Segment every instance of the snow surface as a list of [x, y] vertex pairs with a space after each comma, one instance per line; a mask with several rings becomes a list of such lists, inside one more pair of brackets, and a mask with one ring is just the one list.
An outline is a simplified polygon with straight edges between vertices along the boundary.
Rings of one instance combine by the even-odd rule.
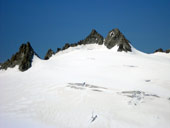
[[88, 45], [82, 45], [62, 51], [53, 56], [48, 60], [42, 60], [35, 56], [33, 60], [32, 68], [24, 72], [20, 72], [17, 66], [14, 68], [0, 71], [0, 128], [81, 128], [169, 128], [170, 126], [170, 54], [159, 53], [153, 54], [146, 54], [139, 51], [132, 47], [132, 52], [117, 52], [117, 46], [109, 50], [104, 45], [90, 44]]
[[111, 31], [109, 35], [112, 37], [116, 36], [115, 35], [114, 31]]

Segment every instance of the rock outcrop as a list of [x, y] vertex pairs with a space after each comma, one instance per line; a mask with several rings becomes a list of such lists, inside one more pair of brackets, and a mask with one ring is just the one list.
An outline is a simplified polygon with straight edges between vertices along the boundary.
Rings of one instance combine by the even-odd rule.
[[61, 49], [64, 50], [68, 49], [70, 47], [75, 47], [79, 45], [93, 44], [97, 44], [102, 45], [103, 44], [103, 40], [104, 40], [103, 36], [101, 36], [94, 28], [91, 32], [84, 40], [80, 40], [79, 42], [71, 44], [67, 43], [63, 46], [63, 49], [62, 47], [59, 51], [58, 49], [57, 52], [61, 51]]
[[63, 50], [68, 49], [70, 46], [69, 42], [68, 44], [67, 42], [62, 49]]
[[103, 38], [104, 40], [103, 36], [102, 36], [94, 29], [93, 29], [90, 34], [91, 35], [88, 35], [85, 39], [80, 42], [83, 44], [97, 44], [102, 45], [103, 43]]
[[125, 37], [119, 30], [120, 29], [114, 29], [110, 31], [106, 38], [104, 43], [107, 48], [110, 49], [117, 45], [119, 47], [118, 50], [119, 51], [126, 51], [124, 52], [130, 51], [131, 53], [131, 48], [130, 43]]
[[[80, 40], [79, 42], [71, 44], [67, 43], [60, 49], [59, 47], [56, 52], [56, 53], [60, 52], [60, 51], [68, 49], [70, 47], [75, 47], [79, 45], [95, 44], [102, 45], [104, 44], [109, 50], [115, 46], [118, 46], [118, 50], [116, 50], [120, 52], [122, 51], [129, 52], [133, 51], [131, 49], [130, 43], [125, 37], [119, 30], [120, 29], [115, 29], [111, 30], [105, 39], [95, 30], [93, 29], [89, 35], [83, 40]], [[14, 67], [17, 65], [19, 66], [19, 70], [21, 71], [25, 71], [31, 67], [32, 65], [32, 60], [34, 55], [36, 55], [38, 56], [34, 51], [29, 42], [26, 44], [22, 44], [19, 49], [19, 52], [18, 52], [5, 62], [1, 64], [0, 65], [0, 69], [5, 69], [5, 70], [10, 67]], [[50, 48], [43, 59], [47, 60], [54, 54], [56, 54]], [[165, 51], [167, 52], [165, 53], [170, 53], [170, 49]], [[160, 51], [162, 50], [157, 50]]]
[[29, 42], [26, 44], [22, 44], [19, 49], [19, 52], [18, 52], [11, 57], [11, 59], [8, 59], [6, 62], [2, 63], [0, 68], [2, 69], [6, 69], [5, 70], [10, 67], [11, 68], [15, 67], [17, 65], [19, 66], [19, 70], [21, 71], [25, 71], [31, 67], [32, 65], [32, 60], [34, 55], [37, 55], [34, 51]]
[[48, 60], [51, 56], [55, 54], [53, 50], [51, 49], [49, 49], [46, 54], [44, 58], [46, 60]]
[[170, 53], [170, 49], [165, 50], [165, 51], [161, 48], [158, 49], [154, 51], [154, 53], [159, 52], [166, 53]]
[[158, 48], [160, 49], [155, 50], [155, 54], [157, 52], [164, 52], [162, 48]]
[[170, 49], [168, 49], [164, 51], [167, 53], [170, 53]]
[[61, 49], [61, 48], [57, 48], [56, 54], [57, 53], [62, 50]]

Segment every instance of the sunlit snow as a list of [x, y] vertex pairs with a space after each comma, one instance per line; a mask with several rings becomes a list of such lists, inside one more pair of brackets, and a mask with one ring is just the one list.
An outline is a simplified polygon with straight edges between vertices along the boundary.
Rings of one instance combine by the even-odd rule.
[[35, 56], [33, 60], [32, 68], [24, 72], [20, 72], [17, 67], [0, 71], [0, 128], [80, 128], [160, 128], [170, 128], [170, 54], [161, 53], [151, 54], [146, 54], [139, 51], [132, 47], [132, 52], [117, 52], [117, 46], [109, 50], [104, 45], [90, 44], [88, 45], [83, 45], [67, 49], [54, 55], [48, 60], [42, 60]]

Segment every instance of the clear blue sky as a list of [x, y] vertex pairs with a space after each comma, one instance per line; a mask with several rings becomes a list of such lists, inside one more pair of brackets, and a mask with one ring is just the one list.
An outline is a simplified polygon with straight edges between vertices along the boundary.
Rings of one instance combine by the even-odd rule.
[[131, 41], [132, 45], [136, 48], [144, 52], [151, 53], [156, 49], [162, 47], [160, 48], [166, 49], [170, 48], [170, 0], [0, 0], [0, 63], [11, 57], [11, 55], [17, 52], [20, 45], [29, 41], [34, 49], [40, 56], [40, 57], [44, 57], [48, 49], [51, 48], [56, 52], [57, 47], [62, 47], [66, 43], [73, 43], [85, 38], [91, 31], [93, 29], [95, 29], [106, 38], [107, 33], [114, 28], [119, 28], [121, 32], [125, 35], [127, 39]]

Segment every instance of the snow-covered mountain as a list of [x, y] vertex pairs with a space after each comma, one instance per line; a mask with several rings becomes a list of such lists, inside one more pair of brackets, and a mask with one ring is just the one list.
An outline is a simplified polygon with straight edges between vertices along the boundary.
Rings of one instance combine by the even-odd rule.
[[[8, 70], [0, 70], [0, 128], [73, 128], [153, 128], [170, 128], [170, 122], [170, 54], [163, 53], [145, 54], [135, 49], [118, 29], [113, 29], [104, 40], [94, 29], [88, 37], [76, 44], [66, 45], [63, 49], [56, 53], [51, 52], [47, 60], [42, 60], [31, 50], [32, 55], [31, 64], [31, 68], [23, 72], [20, 71], [20, 65], [27, 63], [27, 61], [23, 62], [22, 57], [27, 56], [26, 52], [20, 49], [17, 55], [17, 59], [13, 58], [14, 61], [9, 60], [9, 63], [16, 64], [13, 68], [10, 66], [6, 68]], [[28, 49], [25, 44], [25, 49]]]

